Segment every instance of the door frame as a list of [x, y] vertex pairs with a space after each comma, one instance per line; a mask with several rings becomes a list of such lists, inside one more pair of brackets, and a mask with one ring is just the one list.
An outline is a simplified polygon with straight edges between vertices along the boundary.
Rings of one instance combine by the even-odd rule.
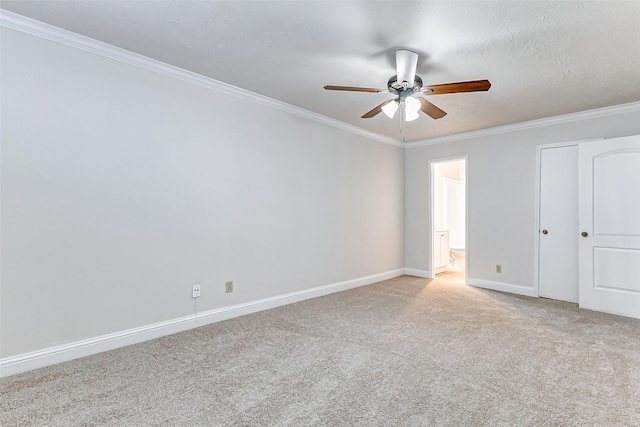
[[[546, 149], [573, 146], [579, 146], [581, 143], [593, 141], [604, 140], [604, 136], [603, 137], [595, 138], [565, 142], [541, 144], [536, 146], [536, 173], [535, 206], [535, 219], [534, 240], [535, 247], [534, 250], [534, 295], [540, 298], [539, 291], [539, 270], [540, 266], [539, 262], [540, 240], [540, 214], [541, 202], [540, 198], [541, 184], [541, 160], [542, 150]], [[579, 273], [576, 270], [576, 275]], [[576, 222], [578, 219], [576, 216]]]
[[465, 252], [464, 275], [464, 283], [466, 284], [468, 273], [469, 250], [468, 245], [469, 203], [468, 205], [469, 195], [468, 187], [469, 177], [468, 155], [462, 155], [433, 159], [428, 160], [429, 176], [429, 215], [430, 215], [428, 236], [427, 237], [429, 250], [428, 269], [428, 278], [432, 279], [435, 278], [435, 255], [433, 250], [435, 230], [434, 205], [435, 188], [434, 187], [434, 177], [435, 165], [439, 163], [443, 163], [461, 160], [464, 160], [465, 172], [464, 186], [465, 192]]

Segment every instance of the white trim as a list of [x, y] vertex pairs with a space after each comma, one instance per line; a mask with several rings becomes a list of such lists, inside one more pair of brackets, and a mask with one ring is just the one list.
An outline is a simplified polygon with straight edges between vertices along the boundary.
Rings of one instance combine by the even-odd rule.
[[355, 134], [376, 140], [391, 145], [404, 148], [404, 143], [377, 133], [277, 100], [239, 88], [163, 62], [75, 33], [4, 10], [0, 10], [0, 25], [9, 28], [102, 56], [119, 61], [170, 77], [223, 93], [231, 95], [298, 116], [340, 129]]
[[468, 239], [469, 231], [469, 160], [468, 155], [465, 155], [465, 175], [464, 179], [465, 189], [465, 249], [465, 264], [464, 268], [465, 276], [465, 280], [468, 276], [469, 266], [469, 243]]
[[524, 130], [529, 129], [561, 124], [577, 121], [597, 118], [616, 114], [620, 114], [640, 111], [640, 101], [606, 107], [551, 117], [512, 124], [483, 129], [462, 133], [427, 139], [420, 141], [409, 142], [405, 144], [405, 149], [416, 148], [431, 145], [457, 141]]
[[0, 378], [51, 365], [146, 341], [198, 327], [265, 310], [358, 287], [401, 276], [406, 273], [404, 268], [377, 274], [264, 299], [216, 309], [193, 315], [122, 331], [76, 342], [16, 356], [0, 359]]
[[404, 270], [404, 274], [422, 278], [431, 278], [433, 277], [429, 271], [422, 270], [409, 268], [405, 268]]
[[478, 279], [468, 278], [466, 284], [470, 286], [505, 292], [533, 297], [538, 297], [537, 293], [533, 287], [499, 282], [496, 282]]

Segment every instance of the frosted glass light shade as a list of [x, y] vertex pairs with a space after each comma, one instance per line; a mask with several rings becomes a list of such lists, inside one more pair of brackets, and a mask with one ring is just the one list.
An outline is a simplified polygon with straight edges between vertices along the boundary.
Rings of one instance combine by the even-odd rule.
[[397, 110], [399, 105], [397, 101], [393, 100], [382, 107], [382, 111], [390, 118], [393, 118], [394, 115]]
[[416, 113], [420, 110], [421, 104], [419, 100], [413, 97], [407, 97], [405, 100], [406, 110], [408, 114], [413, 113], [418, 114]]
[[407, 108], [405, 111], [405, 120], [407, 121], [411, 121], [416, 120], [419, 116], [418, 112], [416, 111], [411, 111]]

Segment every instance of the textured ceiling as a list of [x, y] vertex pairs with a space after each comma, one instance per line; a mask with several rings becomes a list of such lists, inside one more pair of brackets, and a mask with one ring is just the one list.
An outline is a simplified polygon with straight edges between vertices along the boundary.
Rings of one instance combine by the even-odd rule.
[[493, 86], [486, 92], [429, 96], [429, 100], [450, 114], [436, 121], [425, 115], [406, 125], [405, 138], [412, 141], [542, 118], [640, 100], [640, 1], [554, 2], [513, 2], [295, 1], [56, 1], [2, 0], [1, 8], [44, 22], [261, 94], [401, 141], [399, 115], [392, 120], [381, 114], [369, 120], [359, 117], [391, 95], [324, 91], [325, 84], [386, 88], [387, 79], [395, 73], [394, 54], [396, 48], [408, 48], [420, 54], [418, 72], [426, 85], [488, 78]]

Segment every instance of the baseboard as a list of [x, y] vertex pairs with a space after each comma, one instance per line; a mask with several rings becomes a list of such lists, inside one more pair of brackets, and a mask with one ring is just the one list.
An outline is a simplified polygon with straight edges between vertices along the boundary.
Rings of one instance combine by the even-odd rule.
[[409, 268], [405, 268], [404, 270], [404, 274], [423, 278], [432, 278], [432, 276], [429, 271], [422, 270]]
[[285, 305], [354, 288], [401, 276], [406, 273], [403, 268], [386, 272], [305, 290], [236, 305], [212, 310], [194, 315], [131, 329], [59, 346], [49, 348], [16, 356], [0, 359], [0, 377], [6, 377], [31, 370], [91, 355], [138, 343], [217, 322]]
[[534, 288], [525, 286], [506, 283], [483, 280], [479, 279], [467, 278], [466, 284], [471, 286], [493, 290], [528, 296], [534, 297], [538, 297], [538, 296]]

